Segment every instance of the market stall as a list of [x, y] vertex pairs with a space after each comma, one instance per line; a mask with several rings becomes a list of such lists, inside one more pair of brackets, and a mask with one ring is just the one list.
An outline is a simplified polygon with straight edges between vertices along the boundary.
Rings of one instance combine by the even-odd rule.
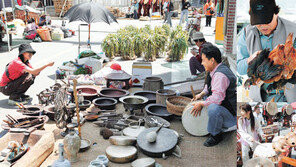
[[[244, 166], [248, 167], [255, 166], [259, 164], [266, 166], [277, 166], [282, 167], [288, 165], [294, 165], [296, 161], [295, 158], [295, 152], [294, 152], [296, 136], [294, 127], [295, 125], [295, 113], [293, 108], [291, 104], [285, 103], [281, 103], [269, 102], [267, 103], [259, 104], [255, 105], [254, 113], [262, 109], [262, 114], [260, 111], [258, 116], [256, 116], [262, 127], [262, 135], [259, 131], [260, 136], [259, 141], [256, 141], [256, 146], [252, 149], [252, 153], [248, 159], [250, 160], [244, 160], [245, 157], [243, 152], [244, 150], [242, 146], [249, 142], [245, 134], [242, 129], [238, 129], [237, 141], [237, 162], [238, 166]], [[238, 116], [239, 121], [241, 116]]]

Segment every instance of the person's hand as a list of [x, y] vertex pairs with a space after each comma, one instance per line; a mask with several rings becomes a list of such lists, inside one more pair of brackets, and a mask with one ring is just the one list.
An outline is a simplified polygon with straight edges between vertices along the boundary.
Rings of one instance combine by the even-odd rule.
[[194, 101], [199, 100], [203, 97], [202, 94], [203, 93], [200, 93], [196, 95], [195, 98], [192, 99], [191, 102]]
[[53, 66], [54, 64], [54, 62], [51, 62], [46, 65], [48, 66]]
[[249, 64], [258, 54], [260, 54], [261, 51], [257, 51], [247, 59], [247, 63]]
[[191, 55], [192, 53], [195, 57], [197, 54], [197, 52], [195, 50], [191, 50]]
[[195, 117], [196, 117], [201, 115], [201, 111], [203, 107], [203, 101], [201, 101], [191, 104], [194, 106], [191, 112], [189, 113], [191, 114]]

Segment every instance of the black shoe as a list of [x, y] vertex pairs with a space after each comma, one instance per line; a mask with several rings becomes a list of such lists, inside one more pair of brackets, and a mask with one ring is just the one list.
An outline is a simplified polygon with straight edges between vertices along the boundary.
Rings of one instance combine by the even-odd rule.
[[216, 145], [220, 143], [223, 139], [222, 134], [219, 134], [215, 136], [210, 135], [208, 139], [204, 142], [204, 146], [209, 147], [215, 146]]
[[22, 94], [21, 97], [23, 100], [28, 100], [33, 99], [28, 95]]
[[19, 97], [20, 98], [13, 98], [15, 99], [9, 98], [8, 101], [8, 105], [14, 106], [14, 104], [15, 106], [17, 102], [18, 103], [27, 104], [28, 102]]

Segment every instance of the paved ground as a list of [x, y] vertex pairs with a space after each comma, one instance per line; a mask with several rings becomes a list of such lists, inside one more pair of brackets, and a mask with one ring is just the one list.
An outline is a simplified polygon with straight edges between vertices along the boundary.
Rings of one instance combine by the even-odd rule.
[[[47, 88], [55, 83], [54, 76], [56, 68], [66, 61], [73, 60], [78, 57], [78, 35], [75, 36], [59, 41], [36, 43], [32, 42], [31, 45], [37, 52], [32, 58], [31, 63], [33, 67], [38, 67], [50, 61], [54, 61], [55, 65], [46, 69], [41, 72], [40, 76], [36, 77], [35, 82], [26, 93], [34, 98], [32, 104], [38, 103], [38, 100], [35, 95]], [[185, 80], [190, 74], [188, 60], [192, 55], [188, 53], [182, 62], [169, 63], [164, 60], [164, 58], [158, 60], [152, 63], [152, 75], [161, 76], [165, 83], [167, 83]], [[91, 25], [91, 41], [92, 51], [101, 52], [101, 48], [100, 45], [105, 36], [109, 33], [114, 33], [120, 28], [129, 25], [134, 25], [140, 27], [150, 24], [152, 26], [159, 26], [163, 24], [161, 20], [146, 21], [130, 20], [118, 20], [119, 24], [114, 23], [110, 25], [103, 23], [96, 23]], [[5, 65], [12, 60], [17, 57], [18, 49], [16, 48], [9, 52], [4, 52], [0, 50], [0, 68], [0, 75], [3, 74]], [[7, 105], [7, 97], [0, 93], [0, 110], [1, 108], [0, 121], [4, 118], [7, 113], [13, 115], [18, 113], [13, 112], [15, 108]], [[202, 30], [204, 33], [206, 40], [210, 42], [214, 42], [214, 27], [203, 27]], [[131, 74], [132, 70], [131, 66], [134, 61], [124, 61], [118, 60], [117, 62], [122, 65], [122, 69]], [[88, 30], [87, 27], [82, 27], [81, 41], [87, 41]], [[77, 31], [79, 22], [68, 23], [66, 26]], [[17, 39], [14, 44], [31, 41]], [[53, 20], [53, 24], [61, 25], [61, 20]], [[173, 27], [176, 27], [180, 20], [173, 20]], [[202, 20], [202, 25], [206, 24], [204, 17]], [[81, 50], [87, 49], [84, 46]], [[215, 19], [212, 20], [214, 26]]]
[[[226, 138], [222, 143], [215, 147], [209, 148], [202, 146], [203, 142], [207, 138], [203, 137], [193, 137], [186, 133], [179, 120], [173, 120], [171, 128], [176, 130], [185, 136], [180, 144], [183, 154], [183, 158], [179, 159], [175, 157], [170, 157], [166, 160], [156, 159], [160, 163], [164, 166], [194, 166], [202, 167], [217, 166], [226, 167], [235, 166], [236, 161], [235, 160], [235, 133], [226, 134]], [[27, 93], [34, 98], [32, 104], [38, 103], [36, 94], [55, 83], [54, 76], [55, 69], [65, 61], [74, 60], [78, 54], [78, 37], [74, 35], [74, 37], [54, 42], [31, 43], [33, 47], [37, 52], [33, 57], [30, 63], [35, 67], [42, 65], [50, 61], [55, 61], [55, 65], [53, 67], [45, 69], [36, 79], [34, 85], [29, 89]], [[161, 59], [152, 63], [153, 71], [153, 75], [162, 76], [165, 83], [183, 80], [190, 76], [188, 61], [192, 54], [188, 54], [185, 58], [183, 63], [170, 63], [171, 68], [164, 67], [162, 64], [168, 63]], [[146, 24], [150, 24], [153, 26], [162, 24], [162, 21], [143, 22], [132, 20], [119, 20], [119, 24], [112, 24], [111, 26], [97, 23], [92, 25], [91, 39], [92, 43], [92, 50], [99, 52], [101, 50], [100, 46], [101, 42], [108, 33], [112, 33], [121, 27], [128, 25], [136, 25], [140, 27], [144, 26]], [[98, 155], [103, 154], [105, 149], [109, 144], [108, 141], [104, 141], [99, 135], [99, 128], [91, 126], [85, 126], [87, 129], [84, 134], [85, 135], [94, 142], [100, 143], [98, 145], [93, 147], [86, 156], [81, 158], [81, 162], [72, 165], [75, 166], [85, 166]], [[7, 105], [7, 97], [0, 94], [0, 120], [4, 119], [6, 114], [19, 115], [15, 111], [16, 108]], [[4, 73], [4, 66], [16, 57], [19, 51], [15, 49], [10, 52], [0, 52], [0, 74]], [[201, 30], [205, 33], [205, 37], [209, 42], [214, 42], [214, 27], [206, 27]], [[131, 65], [134, 61], [117, 61], [125, 71], [131, 74]], [[87, 29], [85, 28], [82, 34], [82, 41], [87, 41]], [[78, 23], [71, 23], [67, 25], [76, 31], [78, 27]], [[178, 20], [173, 20], [174, 27], [178, 24]], [[111, 164], [111, 166], [128, 166], [128, 164], [123, 165]], [[53, 21], [53, 24], [61, 24], [61, 21]], [[205, 19], [202, 19], [202, 25], [205, 25]], [[139, 153], [139, 157], [143, 157], [143, 154]], [[215, 23], [215, 19], [212, 19], [213, 23]]]

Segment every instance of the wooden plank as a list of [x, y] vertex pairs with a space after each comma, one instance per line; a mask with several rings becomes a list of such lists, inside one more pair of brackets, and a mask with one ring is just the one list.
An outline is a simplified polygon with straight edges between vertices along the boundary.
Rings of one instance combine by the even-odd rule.
[[43, 162], [53, 151], [55, 140], [53, 131], [48, 133], [42, 136], [42, 138], [36, 143], [34, 147], [31, 148], [29, 152], [28, 152], [20, 159], [17, 162], [14, 166], [15, 167], [35, 167], [40, 166]]

